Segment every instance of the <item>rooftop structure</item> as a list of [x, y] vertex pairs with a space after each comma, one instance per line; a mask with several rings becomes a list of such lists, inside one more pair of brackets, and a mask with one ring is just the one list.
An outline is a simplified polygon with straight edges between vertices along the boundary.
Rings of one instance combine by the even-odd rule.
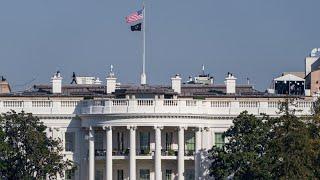
[[6, 79], [2, 76], [0, 80], [0, 94], [7, 94], [11, 92], [11, 88], [9, 84]]

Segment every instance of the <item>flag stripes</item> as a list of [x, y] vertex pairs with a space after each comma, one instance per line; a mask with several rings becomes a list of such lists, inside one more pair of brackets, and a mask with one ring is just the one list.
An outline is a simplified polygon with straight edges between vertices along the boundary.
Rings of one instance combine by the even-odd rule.
[[130, 15], [126, 16], [126, 22], [128, 23], [132, 23], [137, 21], [141, 19], [143, 19], [143, 10], [139, 10], [139, 11], [131, 13]]

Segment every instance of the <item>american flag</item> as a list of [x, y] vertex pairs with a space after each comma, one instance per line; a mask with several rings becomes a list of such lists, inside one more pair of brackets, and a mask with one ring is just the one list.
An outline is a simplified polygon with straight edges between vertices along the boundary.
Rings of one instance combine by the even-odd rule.
[[133, 13], [132, 13], [126, 17], [126, 22], [128, 23], [132, 23], [137, 21], [141, 19], [143, 19], [143, 9], [142, 9], [138, 11], [137, 11]]

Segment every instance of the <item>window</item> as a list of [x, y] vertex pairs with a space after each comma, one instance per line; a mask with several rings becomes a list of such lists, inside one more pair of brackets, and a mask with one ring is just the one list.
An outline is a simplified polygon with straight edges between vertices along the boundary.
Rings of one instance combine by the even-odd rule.
[[172, 180], [172, 170], [167, 169], [165, 172], [165, 178], [163, 179], [168, 180]]
[[75, 148], [75, 132], [65, 132], [65, 151], [67, 151], [74, 152]]
[[103, 171], [101, 170], [96, 170], [95, 175], [95, 180], [103, 180]]
[[150, 180], [150, 171], [147, 169], [140, 169], [140, 180]]
[[140, 132], [140, 149], [142, 154], [145, 154], [149, 153], [150, 149], [150, 133], [148, 132]]
[[195, 173], [193, 169], [189, 169], [185, 171], [186, 177], [185, 175], [185, 180], [194, 180], [195, 178]]
[[118, 132], [117, 135], [117, 142], [118, 142], [117, 146], [118, 150], [122, 152], [124, 149], [124, 133], [122, 132]]
[[94, 135], [94, 146], [96, 150], [102, 151], [104, 149], [103, 146], [103, 132], [101, 131], [96, 131]]
[[124, 180], [124, 173], [122, 169], [118, 169], [117, 172], [117, 180]]
[[75, 178], [74, 174], [74, 170], [66, 170], [65, 173], [65, 179], [68, 180], [74, 180]]
[[166, 132], [165, 135], [165, 147], [167, 151], [170, 150], [171, 150], [173, 139], [173, 132]]
[[224, 146], [224, 140], [223, 133], [215, 133], [215, 146], [221, 148]]
[[193, 155], [193, 153], [195, 149], [195, 134], [193, 133], [187, 133], [185, 137], [186, 139], [185, 144], [186, 142], [185, 146], [186, 144], [186, 154], [189, 155]]

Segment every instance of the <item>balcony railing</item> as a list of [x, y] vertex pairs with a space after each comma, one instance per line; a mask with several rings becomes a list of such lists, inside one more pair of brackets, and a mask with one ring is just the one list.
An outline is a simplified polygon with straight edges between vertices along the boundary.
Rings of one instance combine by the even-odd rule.
[[[126, 149], [120, 150], [115, 149], [112, 151], [112, 155], [115, 156], [128, 156], [130, 151], [128, 150], [130, 149]], [[104, 149], [96, 149], [95, 152], [95, 156], [98, 157], [105, 157], [106, 155], [106, 150]]]
[[120, 150], [114, 149], [112, 153], [113, 156], [128, 156], [130, 152], [128, 148], [126, 149]]
[[154, 151], [152, 151], [149, 149], [137, 149], [136, 152], [137, 155], [142, 156], [150, 156], [154, 154]]
[[[136, 155], [141, 156], [153, 156], [155, 152], [154, 150], [146, 149], [137, 149], [136, 151]], [[118, 150], [114, 149], [112, 152], [112, 155], [115, 156], [129, 156], [130, 152], [130, 149], [128, 148], [123, 150]], [[174, 150], [172, 149], [168, 150], [162, 149], [161, 151], [161, 155], [164, 156], [178, 156], [178, 150]], [[95, 156], [98, 157], [105, 157], [106, 155], [106, 150], [104, 149], [96, 149], [95, 152]], [[187, 156], [194, 156], [195, 151], [193, 150], [185, 150], [184, 155]]]
[[106, 156], [106, 150], [104, 149], [95, 149], [95, 156], [98, 157], [102, 157]]
[[185, 151], [184, 155], [187, 156], [194, 156], [195, 152], [194, 150], [185, 150]]
[[178, 150], [169, 149], [167, 150], [162, 150], [161, 152], [162, 156], [178, 156]]
[[[124, 113], [141, 113], [148, 114], [146, 113], [154, 114], [152, 113], [161, 114], [175, 113], [190, 114], [195, 114], [199, 115], [203, 114], [220, 115], [237, 115], [241, 112], [245, 110], [252, 114], [257, 115], [263, 114], [274, 115], [279, 115], [279, 101], [275, 100], [194, 100], [172, 99], [135, 99], [131, 100], [127, 99], [106, 99], [102, 104], [100, 99], [98, 104], [94, 102], [97, 100], [87, 100], [83, 105], [81, 109], [81, 114], [101, 114]], [[294, 105], [290, 105], [290, 109], [295, 109], [297, 115], [307, 115], [311, 114], [312, 100], [298, 100]]]

